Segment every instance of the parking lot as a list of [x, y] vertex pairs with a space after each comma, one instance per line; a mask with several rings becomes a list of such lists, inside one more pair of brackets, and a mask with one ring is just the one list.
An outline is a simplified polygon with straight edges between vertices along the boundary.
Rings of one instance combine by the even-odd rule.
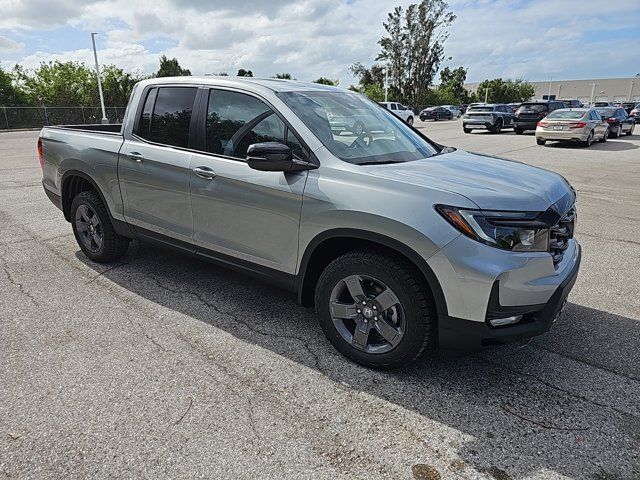
[[498, 135], [482, 131], [464, 134], [459, 120], [415, 123], [431, 138], [444, 145], [501, 156], [553, 170], [565, 176], [578, 191], [577, 237], [584, 249], [581, 272], [567, 306], [551, 332], [526, 343], [493, 349], [460, 358], [438, 355], [403, 371], [381, 372], [358, 367], [334, 351], [315, 322], [313, 312], [297, 305], [294, 296], [250, 278], [156, 247], [133, 242], [125, 258], [109, 266], [91, 263], [80, 252], [68, 223], [43, 193], [35, 147], [38, 131], [0, 133], [0, 375], [0, 478], [142, 478], [418, 478], [493, 478], [497, 479], [562, 478], [640, 479], [640, 133], [584, 148], [549, 143], [538, 147], [532, 134], [516, 135], [509, 129]]

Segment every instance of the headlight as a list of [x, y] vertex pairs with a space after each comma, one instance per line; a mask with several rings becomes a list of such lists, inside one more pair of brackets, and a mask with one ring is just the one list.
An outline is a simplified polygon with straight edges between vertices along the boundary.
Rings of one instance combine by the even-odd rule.
[[542, 214], [538, 212], [486, 211], [459, 208], [437, 204], [436, 210], [451, 224], [463, 234], [475, 240], [497, 248], [513, 251], [541, 252], [548, 251], [549, 241], [549, 230], [547, 224], [535, 220]]

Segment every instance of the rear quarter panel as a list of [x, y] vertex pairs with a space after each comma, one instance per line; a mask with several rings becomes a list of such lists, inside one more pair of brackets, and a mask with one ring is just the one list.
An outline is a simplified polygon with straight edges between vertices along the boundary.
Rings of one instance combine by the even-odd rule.
[[43, 173], [43, 186], [57, 195], [62, 195], [62, 184], [64, 179], [75, 171], [83, 173], [94, 180], [101, 192], [113, 217], [119, 220], [123, 220], [123, 209], [117, 174], [118, 155], [123, 142], [122, 134], [109, 134], [75, 130], [66, 130], [62, 128], [44, 128], [40, 134], [45, 161]]

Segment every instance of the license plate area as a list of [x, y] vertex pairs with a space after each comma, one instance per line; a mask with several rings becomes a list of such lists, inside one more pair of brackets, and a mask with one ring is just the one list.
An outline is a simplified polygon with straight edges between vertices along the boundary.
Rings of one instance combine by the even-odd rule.
[[554, 125], [553, 124], [552, 129], [556, 131], [560, 131], [564, 130], [564, 126], [562, 125]]

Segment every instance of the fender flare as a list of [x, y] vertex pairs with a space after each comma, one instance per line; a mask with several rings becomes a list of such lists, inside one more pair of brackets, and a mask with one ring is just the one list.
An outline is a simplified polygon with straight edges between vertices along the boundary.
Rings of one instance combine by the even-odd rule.
[[360, 229], [342, 228], [336, 228], [321, 232], [310, 241], [303, 253], [295, 283], [299, 304], [303, 303], [304, 289], [310, 287], [306, 284], [309, 262], [317, 248], [324, 242], [331, 239], [343, 238], [348, 239], [359, 239], [378, 244], [394, 251], [404, 256], [417, 267], [425, 279], [434, 299], [438, 317], [442, 317], [448, 314], [445, 297], [441, 286], [435, 274], [425, 259], [411, 248], [399, 241], [385, 235]]

